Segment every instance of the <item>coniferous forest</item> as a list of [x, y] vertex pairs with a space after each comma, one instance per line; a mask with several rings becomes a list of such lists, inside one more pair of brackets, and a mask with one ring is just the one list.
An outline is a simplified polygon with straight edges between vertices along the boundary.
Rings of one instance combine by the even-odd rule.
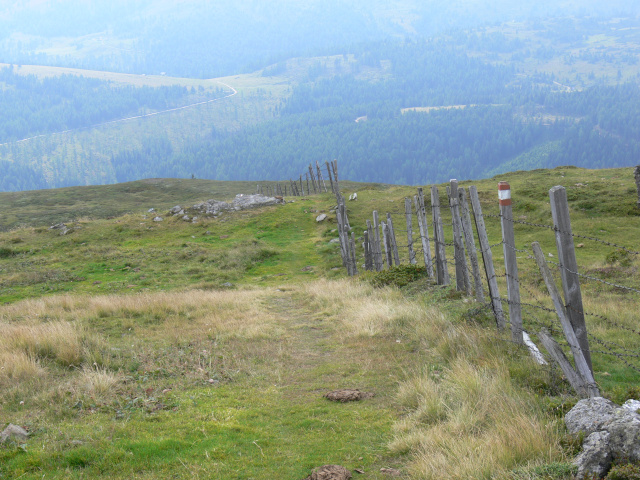
[[[128, 181], [152, 177], [205, 178], [223, 180], [281, 180], [297, 177], [309, 163], [338, 159], [343, 178], [361, 181], [413, 184], [492, 176], [504, 171], [571, 165], [594, 168], [634, 165], [640, 157], [639, 37], [637, 16], [612, 17], [600, 13], [601, 17], [587, 15], [495, 23], [471, 29], [460, 24], [432, 35], [388, 36], [384, 40], [368, 38], [364, 24], [341, 39], [338, 24], [305, 50], [278, 55], [247, 48], [245, 58], [214, 65], [208, 70], [193, 71], [194, 59], [185, 53], [170, 74], [189, 76], [228, 75], [221, 84], [209, 79], [206, 88], [178, 80], [165, 86], [147, 85], [143, 74], [139, 85], [69, 75], [25, 75], [16, 64], [0, 69], [0, 191]], [[120, 119], [221, 98], [210, 106], [121, 126]], [[55, 57], [71, 66], [99, 68], [100, 60], [83, 61]], [[124, 71], [145, 71], [144, 65], [129, 61]], [[0, 44], [0, 53], [10, 50], [8, 40]], [[356, 14], [343, 20], [353, 23]], [[303, 14], [313, 16], [313, 8]]]

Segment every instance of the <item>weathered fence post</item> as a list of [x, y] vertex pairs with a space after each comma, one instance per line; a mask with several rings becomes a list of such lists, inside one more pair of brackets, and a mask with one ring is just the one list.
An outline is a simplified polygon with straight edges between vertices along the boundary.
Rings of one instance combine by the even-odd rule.
[[345, 232], [344, 221], [341, 214], [339, 210], [336, 212], [336, 216], [338, 225], [338, 230], [342, 260], [343, 260], [343, 266], [347, 267], [348, 271], [350, 272], [348, 249], [348, 245], [345, 241]]
[[381, 222], [383, 240], [385, 252], [385, 256], [386, 262], [390, 269], [393, 265], [393, 260], [391, 251], [389, 231], [388, 225], [384, 222]]
[[575, 252], [567, 197], [565, 188], [561, 186], [555, 186], [549, 191], [553, 221], [554, 222], [556, 243], [560, 266], [560, 270], [566, 306], [568, 315], [589, 367], [593, 373], [583, 306], [577, 263]]
[[399, 265], [400, 263], [399, 255], [398, 250], [394, 228], [390, 213], [387, 213], [387, 222], [389, 237], [390, 245], [393, 258], [395, 265]]
[[578, 338], [558, 291], [554, 280], [544, 257], [542, 250], [538, 242], [534, 242], [532, 245], [534, 256], [553, 302], [564, 332], [567, 341], [574, 357], [577, 372], [584, 381], [584, 387], [590, 397], [599, 396], [599, 391], [595, 382], [591, 365], [588, 364], [584, 349]]
[[431, 199], [433, 219], [436, 264], [437, 282], [438, 285], [448, 285], [450, 282], [449, 274], [447, 266], [446, 253], [444, 238], [444, 232], [440, 210], [440, 203], [439, 194], [437, 186], [433, 185], [431, 188]]
[[374, 256], [376, 271], [380, 271], [384, 268], [380, 235], [379, 226], [379, 220], [377, 211], [373, 211], [373, 217], [374, 239], [375, 246], [374, 249]]
[[331, 187], [333, 193], [336, 194], [336, 190], [334, 185], [333, 178], [329, 164], [329, 162], [325, 162]]
[[331, 163], [333, 171], [335, 184], [336, 194], [340, 193], [339, 181], [338, 176], [338, 168], [337, 159], [334, 159], [332, 163]]
[[424, 260], [428, 275], [433, 279], [434, 275], [432, 260], [427, 220], [425, 210], [424, 197], [422, 188], [418, 188], [418, 195], [413, 197], [417, 213], [423, 251]]
[[503, 248], [505, 267], [507, 279], [507, 285], [509, 312], [512, 336], [512, 341], [523, 344], [523, 331], [517, 262], [512, 207], [511, 194], [510, 185], [506, 182], [499, 182], [499, 196], [500, 212], [503, 240]]
[[355, 232], [351, 232], [350, 243], [351, 258], [352, 270], [352, 275], [357, 275], [358, 273], [357, 264], [356, 249], [355, 236]]
[[372, 264], [371, 251], [369, 236], [370, 227], [370, 223], [367, 219], [368, 230], [364, 231], [364, 239], [363, 243], [365, 259], [365, 270], [370, 272], [373, 268]]
[[459, 197], [461, 209], [461, 223], [465, 241], [474, 279], [476, 298], [478, 302], [484, 302], [484, 291], [480, 274], [477, 253], [475, 244], [468, 203], [465, 190], [462, 186], [459, 190]]
[[486, 274], [493, 309], [497, 324], [498, 329], [503, 330], [506, 325], [496, 276], [493, 261], [491, 246], [488, 239], [480, 202], [476, 186], [470, 186], [469, 190], [473, 209], [475, 222]]
[[452, 217], [454, 248], [454, 253], [456, 276], [456, 289], [459, 291], [465, 291], [467, 295], [471, 295], [471, 287], [467, 267], [464, 245], [462, 239], [462, 230], [459, 205], [458, 190], [458, 184], [457, 180], [453, 179], [450, 181], [449, 200]]
[[317, 172], [318, 182], [322, 181], [322, 187], [324, 188], [324, 192], [327, 193], [327, 189], [325, 181], [323, 177], [319, 163], [316, 160], [316, 168]]
[[405, 211], [407, 230], [408, 246], [409, 256], [409, 260], [410, 264], [416, 264], [415, 253], [413, 246], [412, 218], [411, 206], [411, 202], [409, 198], [405, 196]]
[[315, 194], [319, 193], [317, 192], [315, 176], [314, 177], [313, 169], [311, 164], [310, 163], [308, 168], [309, 174], [309, 176], [311, 180], [311, 185]]

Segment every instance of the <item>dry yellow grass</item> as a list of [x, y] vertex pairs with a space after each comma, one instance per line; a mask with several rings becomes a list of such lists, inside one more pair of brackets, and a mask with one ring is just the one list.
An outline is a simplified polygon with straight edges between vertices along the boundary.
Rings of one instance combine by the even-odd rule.
[[393, 452], [411, 452], [414, 459], [410, 469], [417, 478], [440, 479], [500, 478], [508, 476], [508, 472], [515, 467], [537, 462], [544, 463], [562, 460], [562, 450], [559, 445], [560, 439], [556, 425], [544, 417], [533, 402], [514, 388], [507, 367], [496, 359], [486, 367], [479, 367], [461, 356], [441, 374], [430, 372], [412, 379], [401, 386], [398, 400], [409, 408], [409, 413], [396, 425], [397, 437], [390, 446]]
[[43, 374], [43, 370], [36, 359], [24, 352], [17, 351], [0, 351], [0, 387], [4, 387], [12, 383], [25, 381]]
[[66, 366], [77, 365], [81, 362], [83, 355], [81, 341], [76, 328], [68, 322], [57, 322], [27, 325], [5, 324], [0, 324], [3, 334], [0, 340], [0, 352], [23, 353], [33, 358], [49, 359]]

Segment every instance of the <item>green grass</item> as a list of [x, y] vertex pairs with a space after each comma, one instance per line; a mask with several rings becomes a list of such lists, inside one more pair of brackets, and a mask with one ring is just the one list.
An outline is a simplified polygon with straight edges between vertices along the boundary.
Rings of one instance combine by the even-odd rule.
[[[416, 478], [426, 478], [429, 429], [446, 436], [448, 448], [459, 448], [454, 422], [466, 409], [430, 416], [413, 388], [458, 398], [450, 372], [467, 371], [463, 387], [478, 395], [476, 378], [485, 378], [513, 392], [513, 401], [548, 433], [548, 443], [535, 446], [548, 454], [505, 455], [506, 461], [493, 467], [507, 478], [569, 478], [573, 448], [556, 422], [577, 400], [556, 369], [536, 367], [524, 351], [496, 332], [491, 312], [451, 288], [440, 288], [406, 268], [378, 280], [402, 287], [373, 288], [357, 281], [345, 281], [337, 246], [328, 243], [335, 235], [334, 200], [329, 194], [300, 199], [286, 205], [226, 214], [194, 224], [164, 215], [168, 208], [212, 198], [229, 198], [245, 185], [252, 192], [256, 185], [192, 180], [165, 180], [1, 195], [2, 209], [34, 224], [0, 233], [0, 319], [5, 333], [0, 341], [0, 356], [5, 365], [16, 365], [16, 378], [0, 372], [0, 415], [3, 421], [26, 426], [33, 435], [26, 445], [0, 446], [0, 476], [30, 478], [254, 478], [304, 478], [314, 467], [329, 463], [364, 469], [368, 478], [383, 478], [380, 467], [397, 467]], [[460, 183], [478, 185], [485, 214], [497, 214], [497, 180], [511, 182], [516, 219], [549, 225], [548, 188], [565, 184], [570, 199], [573, 231], [634, 247], [640, 221], [631, 169], [593, 170], [563, 168], [511, 173], [489, 180]], [[404, 197], [415, 194], [415, 187], [343, 183], [343, 194], [358, 191], [358, 202], [348, 202], [350, 223], [359, 237], [373, 209], [392, 212], [400, 246], [407, 240], [403, 228]], [[638, 289], [638, 256], [626, 257], [615, 248], [581, 238], [585, 246], [576, 250], [582, 270]], [[588, 281], [583, 286], [586, 309], [636, 329], [638, 295]], [[615, 358], [594, 353], [595, 376], [605, 396], [617, 402], [636, 396], [640, 376]], [[530, 241], [540, 241], [545, 252], [555, 252], [553, 230], [516, 224], [517, 248], [530, 249]], [[377, 393], [373, 400], [337, 406], [321, 398], [326, 391], [349, 387]], [[533, 262], [518, 254], [524, 300], [533, 302], [542, 285]], [[633, 337], [591, 316], [587, 325], [596, 337], [629, 346], [637, 345]], [[85, 207], [74, 231], [62, 237], [45, 226]], [[532, 331], [552, 318], [536, 311], [525, 314], [525, 328]], [[499, 219], [487, 217], [490, 242], [500, 240]], [[491, 421], [469, 418], [482, 435], [492, 436]], [[47, 335], [49, 343], [27, 347], [11, 338], [31, 339]], [[59, 344], [52, 332], [66, 332], [73, 327], [72, 344]], [[153, 205], [166, 220], [154, 224], [146, 210]], [[500, 271], [501, 247], [493, 248], [495, 265]], [[314, 221], [320, 211], [330, 216], [323, 224]], [[448, 379], [452, 391], [437, 383]], [[25, 365], [24, 351], [35, 363]]]

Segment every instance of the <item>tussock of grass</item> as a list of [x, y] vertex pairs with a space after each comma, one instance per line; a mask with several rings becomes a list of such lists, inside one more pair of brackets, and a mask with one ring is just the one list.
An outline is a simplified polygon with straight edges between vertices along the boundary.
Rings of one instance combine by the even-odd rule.
[[83, 357], [83, 351], [80, 337], [75, 327], [67, 322], [53, 322], [36, 325], [23, 325], [7, 324], [0, 326], [4, 334], [0, 339], [0, 351], [16, 353], [21, 352], [33, 358], [52, 360], [64, 366], [79, 365]]
[[26, 381], [35, 377], [39, 377], [44, 373], [42, 368], [36, 359], [24, 352], [16, 351], [0, 351], [0, 387], [4, 387], [12, 383]]
[[105, 368], [101, 368], [96, 365], [92, 366], [84, 365], [80, 376], [77, 381], [80, 392], [94, 399], [103, 400], [111, 394], [115, 388], [122, 380], [122, 374], [111, 372]]
[[433, 479], [492, 478], [505, 477], [514, 467], [532, 462], [552, 462], [561, 459], [560, 438], [555, 425], [547, 420], [532, 401], [517, 391], [510, 378], [508, 368], [497, 359], [491, 366], [479, 367], [460, 356], [439, 377], [431, 378], [428, 373], [404, 383], [399, 390], [398, 401], [409, 409], [409, 413], [396, 426], [396, 438], [391, 445], [392, 452], [401, 453], [411, 452], [413, 459], [411, 470], [418, 478]]

